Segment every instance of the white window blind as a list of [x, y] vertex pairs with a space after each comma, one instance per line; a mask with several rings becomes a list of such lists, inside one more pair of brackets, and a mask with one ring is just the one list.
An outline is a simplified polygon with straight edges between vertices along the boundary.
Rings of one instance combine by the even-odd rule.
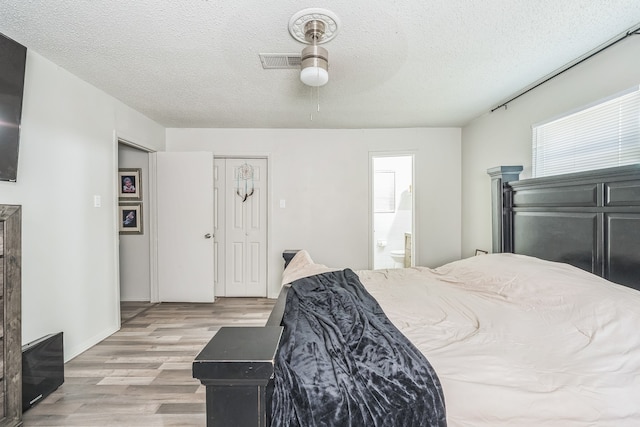
[[532, 134], [533, 162], [533, 177], [539, 177], [640, 163], [640, 86], [639, 86], [560, 117], [534, 125]]

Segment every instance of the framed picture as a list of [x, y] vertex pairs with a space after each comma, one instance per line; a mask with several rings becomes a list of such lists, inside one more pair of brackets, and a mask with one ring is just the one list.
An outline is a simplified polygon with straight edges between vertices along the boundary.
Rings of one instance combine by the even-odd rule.
[[475, 254], [476, 256], [480, 255], [484, 255], [488, 254], [488, 252], [483, 250], [477, 249], [476, 248]]
[[119, 230], [120, 234], [143, 234], [143, 222], [142, 203], [124, 203], [119, 205]]
[[141, 170], [140, 168], [120, 168], [118, 172], [118, 185], [119, 189], [118, 192], [120, 200], [142, 200], [142, 193]]

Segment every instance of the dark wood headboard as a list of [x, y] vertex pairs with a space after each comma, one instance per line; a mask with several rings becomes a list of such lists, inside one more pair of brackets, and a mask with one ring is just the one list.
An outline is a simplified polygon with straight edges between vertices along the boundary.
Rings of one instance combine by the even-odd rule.
[[492, 179], [493, 252], [510, 252], [529, 255], [548, 260], [568, 263], [620, 284], [640, 290], [640, 165], [627, 166], [541, 178], [518, 180], [518, 175], [522, 168], [518, 166], [503, 166], [487, 170]]

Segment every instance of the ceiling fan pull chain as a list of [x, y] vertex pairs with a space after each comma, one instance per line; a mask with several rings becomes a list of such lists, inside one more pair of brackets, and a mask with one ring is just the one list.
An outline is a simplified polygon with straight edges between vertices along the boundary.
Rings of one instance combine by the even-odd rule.
[[313, 87], [310, 86], [309, 89], [310, 108], [310, 112], [309, 117], [310, 115], [310, 121], [313, 121], [313, 106], [314, 102], [313, 91]]

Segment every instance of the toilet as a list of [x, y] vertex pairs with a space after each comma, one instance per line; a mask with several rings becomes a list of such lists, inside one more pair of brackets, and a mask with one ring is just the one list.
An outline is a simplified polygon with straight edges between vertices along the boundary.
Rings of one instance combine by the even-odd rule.
[[390, 253], [391, 258], [395, 261], [396, 265], [396, 267], [404, 267], [405, 250], [392, 250]]

